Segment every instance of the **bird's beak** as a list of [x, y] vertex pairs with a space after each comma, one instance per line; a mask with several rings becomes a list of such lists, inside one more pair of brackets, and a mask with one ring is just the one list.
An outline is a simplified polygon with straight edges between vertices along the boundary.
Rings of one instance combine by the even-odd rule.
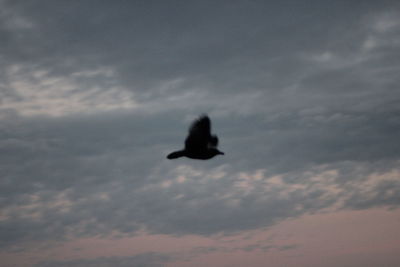
[[220, 156], [221, 155], [224, 155], [224, 152], [219, 151]]

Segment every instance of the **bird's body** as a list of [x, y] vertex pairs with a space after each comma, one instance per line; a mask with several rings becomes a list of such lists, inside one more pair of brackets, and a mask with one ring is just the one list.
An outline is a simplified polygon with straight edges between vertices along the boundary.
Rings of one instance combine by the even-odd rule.
[[189, 134], [185, 141], [185, 149], [181, 150], [170, 153], [167, 157], [169, 159], [173, 159], [181, 157], [189, 157], [187, 158], [206, 160], [212, 158], [217, 155], [223, 155], [225, 154], [217, 149], [218, 143], [218, 137], [215, 135], [211, 135], [211, 123], [209, 118], [207, 115], [203, 115], [198, 119], [194, 121], [189, 130]]
[[187, 157], [193, 159], [197, 159], [206, 160], [211, 158], [219, 154], [223, 155], [223, 152], [220, 151], [214, 148], [210, 148], [212, 149], [203, 150], [189, 151], [185, 150], [181, 150], [170, 153], [167, 157], [169, 159], [173, 159], [181, 157]]

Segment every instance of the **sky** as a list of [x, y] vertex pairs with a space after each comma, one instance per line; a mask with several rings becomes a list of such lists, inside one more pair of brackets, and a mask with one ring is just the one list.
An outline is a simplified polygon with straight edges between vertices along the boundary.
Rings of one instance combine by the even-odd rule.
[[[192, 267], [196, 266], [303, 267], [395, 267], [400, 266], [400, 75], [400, 5], [398, 1], [256, 1], [134, 1], [0, 0], [0, 249], [1, 267], [40, 267], [143, 266]], [[182, 147], [191, 122], [205, 112], [212, 119], [212, 130], [220, 139], [219, 149], [226, 154], [206, 161], [183, 158], [168, 161], [167, 154]]]

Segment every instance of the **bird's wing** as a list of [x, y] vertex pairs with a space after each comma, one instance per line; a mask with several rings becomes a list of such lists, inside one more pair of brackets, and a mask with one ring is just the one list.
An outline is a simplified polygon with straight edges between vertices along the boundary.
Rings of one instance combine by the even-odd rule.
[[191, 127], [189, 129], [189, 134], [185, 141], [185, 149], [192, 150], [198, 150], [207, 149], [209, 145], [211, 135], [210, 133], [211, 123], [209, 118], [207, 115], [203, 115], [192, 123]]
[[214, 147], [215, 149], [218, 145], [218, 137], [215, 135], [214, 135], [210, 136], [210, 138], [208, 144], [209, 147]]

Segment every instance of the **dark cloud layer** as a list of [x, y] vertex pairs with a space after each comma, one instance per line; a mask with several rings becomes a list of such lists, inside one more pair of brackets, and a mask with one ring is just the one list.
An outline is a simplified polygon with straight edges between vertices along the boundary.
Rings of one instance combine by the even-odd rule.
[[[0, 246], [5, 249], [17, 247], [35, 240], [62, 240], [75, 237], [106, 236], [116, 231], [130, 235], [144, 229], [151, 233], [212, 235], [266, 227], [288, 218], [333, 208], [358, 209], [399, 206], [400, 115], [399, 104], [399, 7], [394, 1], [331, 1], [266, 3], [262, 1], [196, 2], [179, 1], [175, 2], [87, 1], [1, 1], [0, 26], [0, 61], [0, 164]], [[189, 122], [202, 112], [208, 112], [213, 120], [213, 129], [220, 137], [224, 157], [205, 162], [183, 160], [171, 162], [165, 159], [166, 153], [182, 143]], [[79, 261], [68, 266], [87, 266], [93, 262]], [[101, 259], [111, 264], [115, 259]]]
[[88, 267], [92, 266], [97, 267], [107, 267], [111, 266], [132, 267], [151, 267], [164, 266], [164, 264], [170, 260], [170, 256], [158, 253], [145, 253], [129, 257], [105, 257], [93, 259], [84, 259], [64, 261], [52, 261], [42, 262], [35, 265], [35, 267], [60, 267], [64, 266], [73, 267]]
[[[334, 139], [335, 131], [321, 140], [316, 138], [323, 135], [315, 133], [310, 137], [297, 137], [295, 129], [275, 126], [275, 131], [284, 131], [276, 135], [263, 132], [268, 138], [250, 137], [265, 142], [265, 148], [257, 147], [243, 154], [249, 141], [227, 135], [222, 145], [228, 151], [226, 157], [208, 162], [196, 162], [185, 160], [172, 163], [165, 159], [170, 143], [180, 144], [179, 129], [185, 128], [183, 123], [176, 123], [172, 126], [151, 124], [160, 117], [146, 117], [147, 123], [132, 115], [121, 115], [110, 118], [105, 117], [96, 122], [90, 117], [75, 119], [39, 120], [25, 128], [8, 126], [12, 132], [20, 132], [20, 136], [4, 139], [2, 159], [2, 208], [5, 218], [2, 222], [2, 246], [16, 245], [19, 241], [40, 240], [60, 240], [68, 236], [81, 236], [106, 235], [116, 230], [126, 234], [132, 234], [144, 227], [150, 232], [172, 234], [213, 234], [221, 232], [227, 233], [267, 226], [286, 218], [315, 212], [343, 201], [342, 208], [365, 208], [377, 206], [398, 206], [398, 150], [392, 145], [393, 154], [382, 155], [386, 146], [371, 147], [366, 151], [363, 145], [351, 145], [352, 149], [346, 148], [352, 143], [342, 138]], [[382, 175], [375, 181], [368, 177], [374, 173]], [[370, 180], [374, 183], [365, 192], [364, 187]], [[150, 140], [166, 140], [153, 145]], [[330, 146], [325, 144], [336, 140], [338, 144]], [[331, 187], [338, 187], [337, 191], [330, 192]], [[254, 126], [256, 121], [247, 121]], [[368, 146], [368, 141], [360, 141]], [[219, 127], [215, 122], [216, 133]], [[385, 134], [382, 139], [391, 137]]]

